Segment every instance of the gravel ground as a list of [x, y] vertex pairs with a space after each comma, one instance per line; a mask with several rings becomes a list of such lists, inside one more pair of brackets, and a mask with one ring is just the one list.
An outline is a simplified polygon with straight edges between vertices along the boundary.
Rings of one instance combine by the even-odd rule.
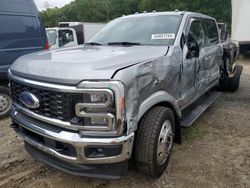
[[100, 188], [111, 187], [127, 187], [131, 188], [136, 187], [140, 188], [155, 187], [218, 187], [222, 188], [235, 187], [250, 187], [250, 58], [242, 57], [240, 62], [244, 67], [240, 91], [233, 93], [223, 93], [221, 97], [196, 121], [192, 127], [183, 130], [183, 145], [175, 145], [174, 151], [168, 168], [164, 175], [158, 180], [153, 180], [145, 178], [134, 170], [130, 170], [121, 180], [112, 181], [106, 180], [100, 180], [71, 176], [38, 163], [25, 152], [22, 141], [9, 126], [11, 120], [0, 121], [0, 187], [62, 187]]

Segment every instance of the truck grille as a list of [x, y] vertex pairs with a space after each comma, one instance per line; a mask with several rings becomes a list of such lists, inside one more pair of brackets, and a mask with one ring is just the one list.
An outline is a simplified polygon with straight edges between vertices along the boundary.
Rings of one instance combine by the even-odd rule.
[[81, 94], [76, 94], [61, 92], [45, 90], [46, 89], [40, 89], [33, 86], [29, 86], [25, 85], [12, 81], [11, 82], [11, 90], [13, 101], [18, 104], [26, 108], [27, 108], [20, 100], [20, 94], [25, 91], [29, 92], [36, 96], [39, 100], [40, 104], [40, 107], [36, 109], [28, 109], [31, 111], [40, 115], [65, 121], [70, 122], [75, 116], [75, 104], [79, 102], [81, 99]]

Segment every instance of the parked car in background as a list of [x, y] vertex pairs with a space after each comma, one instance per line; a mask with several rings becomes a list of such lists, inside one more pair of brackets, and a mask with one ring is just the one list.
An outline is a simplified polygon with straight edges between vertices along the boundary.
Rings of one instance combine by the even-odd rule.
[[47, 39], [43, 23], [38, 10], [33, 0], [1, 0], [0, 3], [0, 119], [5, 117], [9, 115], [11, 104], [11, 100], [8, 85], [7, 70], [16, 59], [21, 56], [30, 53], [45, 49], [48, 49]]
[[85, 43], [86, 42], [105, 26], [105, 24], [99, 23], [92, 23], [72, 22], [59, 22], [59, 27], [51, 28], [47, 28], [46, 30], [47, 36], [49, 43], [50, 49], [54, 49], [62, 47], [70, 47], [80, 45]]
[[44, 163], [71, 174], [99, 178], [119, 178], [126, 172], [129, 160], [134, 155], [135, 165], [140, 172], [149, 177], [158, 178], [163, 174], [169, 162], [174, 142], [181, 143], [181, 127], [188, 127], [221, 95], [216, 89], [234, 91], [239, 90], [242, 67], [236, 64], [233, 57], [233, 64], [228, 67], [228, 60], [235, 49], [231, 47], [230, 43], [222, 45], [216, 20], [211, 17], [197, 13], [176, 11], [176, 12], [143, 13], [121, 17], [110, 22], [87, 43], [78, 47], [39, 52], [20, 57], [11, 67], [9, 71], [10, 85], [14, 102], [11, 114], [14, 130], [24, 138], [26, 150], [35, 158]]

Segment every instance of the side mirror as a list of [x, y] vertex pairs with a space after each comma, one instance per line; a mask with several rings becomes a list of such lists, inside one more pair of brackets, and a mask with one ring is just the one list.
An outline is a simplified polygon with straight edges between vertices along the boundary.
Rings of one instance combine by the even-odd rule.
[[63, 40], [62, 37], [59, 37], [59, 47], [61, 47], [65, 44], [63, 44]]
[[226, 41], [228, 36], [228, 31], [226, 30], [221, 30], [221, 39], [222, 41]]
[[221, 39], [222, 42], [223, 40], [223, 42], [227, 40], [228, 34], [227, 25], [224, 23], [218, 23], [219, 34]]
[[200, 47], [197, 40], [190, 34], [188, 35], [187, 46], [188, 50], [187, 57], [188, 59], [196, 57], [197, 58], [199, 57]]

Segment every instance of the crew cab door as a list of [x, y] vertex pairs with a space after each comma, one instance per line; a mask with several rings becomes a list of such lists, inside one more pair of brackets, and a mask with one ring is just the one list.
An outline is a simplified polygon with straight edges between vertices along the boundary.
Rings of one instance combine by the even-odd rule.
[[208, 57], [205, 40], [206, 40], [205, 35], [202, 24], [200, 18], [190, 18], [188, 23], [184, 32], [186, 37], [186, 41], [183, 47], [183, 62], [181, 78], [181, 96], [183, 109], [190, 104], [207, 88], [208, 84], [207, 77], [204, 73], [207, 61], [205, 57]]
[[223, 52], [223, 48], [221, 44], [220, 44], [218, 28], [217, 27], [217, 23], [212, 19], [201, 19], [202, 24], [205, 34], [205, 46], [204, 48], [206, 52], [204, 55], [203, 60], [204, 61], [203, 65], [204, 75], [206, 77], [206, 81], [209, 88], [215, 85], [218, 80], [220, 76], [220, 65], [222, 60]]

